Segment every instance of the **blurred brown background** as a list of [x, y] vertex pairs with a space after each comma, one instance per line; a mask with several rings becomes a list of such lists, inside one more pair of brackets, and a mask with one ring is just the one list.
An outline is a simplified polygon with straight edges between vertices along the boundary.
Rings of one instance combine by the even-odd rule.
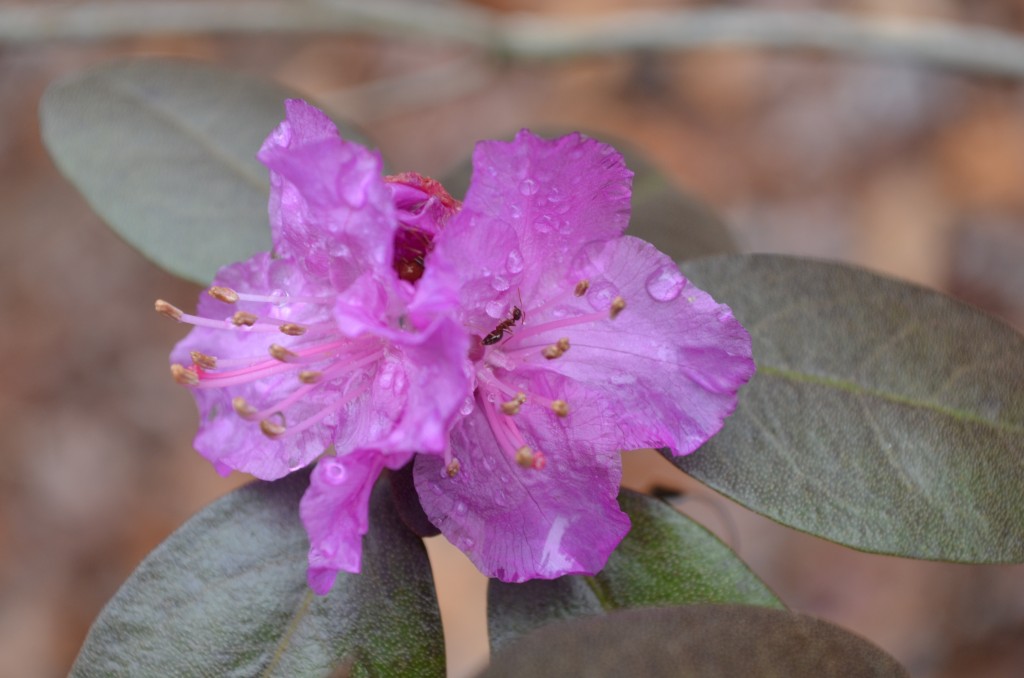
[[[192, 513], [245, 478], [222, 479], [190, 449], [196, 419], [190, 397], [167, 376], [166, 354], [184, 331], [151, 311], [157, 296], [188, 307], [199, 290], [157, 270], [113, 235], [55, 170], [38, 139], [37, 104], [52, 79], [121, 55], [185, 55], [278, 79], [360, 124], [397, 168], [439, 176], [468, 155], [476, 139], [507, 135], [520, 127], [580, 127], [626, 139], [723, 217], [744, 251], [783, 252], [842, 259], [951, 293], [1024, 328], [1024, 88], [1019, 81], [962, 75], [893, 62], [798, 53], [731, 50], [634, 54], [527, 63], [488, 59], [468, 48], [398, 38], [257, 35], [242, 37], [172, 37], [0, 44], [0, 319], [0, 653], [0, 677], [65, 675], [94, 616], [143, 556]], [[647, 455], [627, 459], [631, 486], [670, 485], [688, 490], [679, 505], [722, 535], [793, 608], [835, 621], [879, 643], [919, 677], [1024, 676], [1024, 567], [960, 567], [864, 555], [787, 530], [737, 508]], [[439, 583], [448, 636], [451, 676], [466, 675], [486, 660], [481, 581], [465, 560], [434, 539], [430, 552], [444, 563]], [[827, 9], [950, 20], [1024, 33], [1024, 2], [954, 0], [827, 2]], [[711, 6], [714, 2], [489, 0], [491, 8], [577, 16], [621, 8]], [[771, 1], [756, 6], [815, 7], [814, 3]]]

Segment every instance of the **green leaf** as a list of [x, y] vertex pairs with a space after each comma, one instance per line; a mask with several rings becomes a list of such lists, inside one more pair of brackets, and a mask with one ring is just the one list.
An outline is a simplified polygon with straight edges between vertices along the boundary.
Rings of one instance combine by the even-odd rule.
[[678, 467], [742, 504], [781, 523], [862, 550], [911, 557], [980, 563], [1024, 561], [1024, 338], [987, 315], [934, 292], [839, 264], [763, 255], [729, 257], [686, 263], [681, 268], [696, 284], [730, 306], [752, 336], [758, 374], [741, 393], [740, 404], [721, 432], [693, 455], [672, 460]]
[[648, 678], [732, 678], [743, 676], [766, 678], [905, 678], [908, 674], [895, 660], [869, 642], [832, 624], [788, 611], [736, 605], [697, 605], [693, 606], [623, 610], [606, 616], [560, 622], [538, 629], [496, 654], [480, 678], [568, 676], [606, 677], [641, 676]]
[[[271, 247], [267, 210], [269, 183], [267, 170], [254, 158], [264, 139], [284, 117], [283, 100], [296, 94], [275, 84], [195, 62], [155, 59], [122, 61], [77, 74], [51, 85], [41, 103], [42, 138], [60, 170], [83, 194], [95, 211], [126, 241], [164, 269], [200, 284], [208, 284], [220, 267]], [[351, 129], [342, 128], [346, 137], [361, 140]]]
[[[599, 133], [588, 133], [594, 138], [613, 146], [625, 156], [627, 166], [634, 172], [630, 224], [626, 234], [642, 238], [677, 260], [736, 252], [737, 248], [725, 224], [706, 206], [685, 192], [647, 161], [643, 153], [624, 141]], [[467, 159], [443, 178], [442, 183], [451, 194], [461, 199], [465, 194], [471, 181], [472, 167], [471, 159]], [[555, 138], [574, 131], [566, 129], [541, 129], [534, 132], [547, 138]]]
[[298, 516], [298, 502], [308, 483], [308, 473], [299, 473], [273, 483], [255, 483], [234, 492], [200, 512], [150, 554], [106, 606], [93, 625], [71, 673], [75, 676], [205, 675], [230, 676], [326, 676], [339, 667], [347, 667], [350, 675], [394, 675], [445, 676], [444, 647], [439, 613], [429, 563], [422, 542], [409, 532], [396, 514], [386, 479], [377, 484], [371, 502], [371, 527], [364, 541], [363, 574], [339, 574], [333, 589], [325, 598], [314, 595], [306, 585], [307, 538]]
[[518, 584], [507, 584], [494, 580], [489, 581], [488, 602], [489, 629], [492, 648], [500, 649], [526, 632], [555, 620], [598, 614], [624, 608], [702, 603], [743, 603], [782, 608], [782, 604], [730, 549], [704, 528], [661, 501], [624, 489], [620, 492], [619, 503], [632, 520], [632, 528], [618, 548], [612, 553], [605, 568], [595, 577], [569, 576], [550, 581], [536, 580]]

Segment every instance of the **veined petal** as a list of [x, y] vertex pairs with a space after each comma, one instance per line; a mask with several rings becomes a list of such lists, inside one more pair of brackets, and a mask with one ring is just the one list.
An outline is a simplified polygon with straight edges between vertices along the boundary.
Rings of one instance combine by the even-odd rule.
[[[403, 345], [405, 387], [401, 387], [404, 404], [403, 416], [395, 424], [390, 434], [377, 445], [382, 449], [397, 451], [414, 450], [423, 453], [441, 454], [448, 446], [448, 434], [470, 392], [471, 386], [467, 357], [469, 338], [462, 327], [450, 319], [440, 318], [417, 342]], [[395, 397], [399, 397], [399, 384], [393, 382]]]
[[446, 450], [448, 432], [468, 394], [471, 386], [466, 357], [469, 339], [459, 325], [450, 319], [438, 319], [434, 326], [424, 332], [406, 333], [393, 342], [377, 366], [367, 401], [346, 421], [341, 422], [336, 435], [335, 445], [341, 451], [359, 447], [371, 447], [388, 452], [411, 451], [438, 454]]
[[[478, 143], [474, 152], [472, 181], [462, 208], [436, 240], [433, 257], [445, 260], [458, 278], [465, 323], [473, 330], [486, 332], [511, 306], [509, 296], [534, 296], [563, 282], [553, 271], [564, 269], [584, 244], [593, 241], [605, 241], [620, 236], [628, 224], [632, 172], [626, 168], [622, 156], [611, 147], [577, 133], [547, 141], [523, 129], [512, 142], [489, 141]], [[426, 278], [433, 275], [429, 259]]]
[[257, 157], [271, 170], [270, 219], [276, 254], [292, 258], [309, 274], [322, 280], [330, 280], [339, 292], [363, 272], [390, 269], [393, 255], [393, 237], [397, 224], [391, 190], [385, 186], [380, 156], [357, 144], [342, 140], [333, 125], [321, 112], [304, 102], [292, 100], [287, 103], [287, 117], [265, 141]]
[[310, 540], [307, 581], [310, 587], [321, 596], [329, 592], [339, 571], [358, 573], [361, 569], [362, 538], [368, 530], [368, 512], [370, 495], [375, 482], [384, 468], [399, 468], [410, 460], [411, 454], [388, 455], [375, 450], [358, 450], [346, 455], [326, 457], [320, 460], [311, 475], [311, 482], [300, 503], [300, 516]]
[[[171, 362], [191, 366], [193, 352], [217, 358], [223, 370], [237, 372], [250, 366], [272, 362], [267, 348], [273, 343], [294, 349], [303, 339], [278, 332], [248, 331], [244, 328], [230, 329], [229, 318], [239, 311], [259, 316], [265, 322], [289, 322], [309, 325], [330, 320], [329, 311], [315, 304], [303, 303], [285, 303], [291, 296], [315, 298], [326, 290], [320, 286], [308, 283], [299, 270], [288, 261], [272, 259], [267, 253], [259, 253], [250, 259], [221, 268], [214, 281], [215, 285], [245, 292], [254, 290], [264, 294], [278, 291], [282, 304], [241, 300], [232, 304], [222, 302], [205, 293], [200, 295], [198, 307], [200, 317], [224, 322], [224, 328], [196, 326], [172, 351]], [[240, 397], [258, 409], [282, 400], [302, 386], [293, 372], [269, 371], [263, 377], [242, 379], [220, 388], [192, 388], [200, 418], [199, 427], [193, 446], [225, 476], [235, 469], [269, 481], [279, 478], [315, 459], [331, 444], [337, 416], [328, 417], [321, 424], [280, 440], [272, 440], [262, 433], [257, 422], [246, 422], [233, 410], [233, 399]], [[346, 386], [347, 381], [326, 384], [297, 402], [288, 411], [290, 420], [299, 421], [313, 415], [338, 397], [338, 391]], [[203, 369], [203, 377], [215, 377], [219, 372]], [[231, 367], [224, 368], [225, 359], [240, 361]]]
[[[512, 583], [535, 578], [549, 579], [568, 574], [594, 574], [602, 568], [611, 552], [629, 529], [629, 520], [616, 503], [622, 469], [617, 450], [600, 452], [587, 445], [577, 445], [563, 439], [563, 445], [549, 450], [545, 469], [524, 469], [500, 448], [481, 408], [494, 405], [479, 402], [477, 408], [457, 424], [451, 435], [451, 451], [459, 463], [458, 473], [449, 477], [443, 457], [417, 455], [414, 470], [416, 488], [428, 518], [455, 545], [463, 551], [484, 574]], [[538, 444], [527, 433], [527, 442]]]
[[628, 225], [632, 171], [626, 167], [623, 157], [612, 147], [578, 133], [551, 140], [543, 139], [523, 129], [512, 142], [488, 141], [478, 143], [474, 152], [472, 182], [464, 201], [463, 214], [508, 220], [519, 235], [527, 256], [540, 252], [548, 256], [557, 251], [574, 251], [579, 245], [592, 240], [606, 240], [620, 236]]
[[[590, 280], [590, 290], [573, 303], [579, 314], [607, 310], [615, 296], [626, 301], [620, 316], [558, 329], [532, 337], [533, 342], [565, 335], [573, 347], [556, 360], [534, 362], [533, 371], [552, 371], [565, 376], [586, 393], [579, 398], [606, 402], [614, 413], [619, 435], [608, 443], [626, 448], [667, 446], [676, 454], [689, 454], [718, 431], [735, 408], [738, 391], [755, 372], [749, 335], [728, 309], [688, 281], [671, 259], [643, 240], [627, 237], [588, 247], [574, 265], [574, 275]], [[544, 315], [529, 318], [534, 328], [545, 325]]]

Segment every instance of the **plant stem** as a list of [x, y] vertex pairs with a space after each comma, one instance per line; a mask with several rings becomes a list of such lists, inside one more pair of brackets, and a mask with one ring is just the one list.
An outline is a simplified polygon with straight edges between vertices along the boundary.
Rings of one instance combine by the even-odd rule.
[[777, 50], [809, 50], [871, 58], [889, 58], [966, 72], [1018, 78], [1024, 77], [1024, 40], [1012, 33], [984, 27], [965, 27], [945, 22], [920, 19], [874, 19], [822, 11], [781, 11], [746, 9], [721, 9], [625, 11], [584, 18], [558, 18], [500, 13], [459, 2], [432, 2], [408, 0], [227, 0], [139, 2], [113, 1], [65, 5], [0, 5], [0, 43], [29, 43], [52, 40], [98, 40], [145, 35], [213, 33], [365, 33], [474, 46], [515, 59], [558, 59], [645, 49], [671, 51], [732, 47]]

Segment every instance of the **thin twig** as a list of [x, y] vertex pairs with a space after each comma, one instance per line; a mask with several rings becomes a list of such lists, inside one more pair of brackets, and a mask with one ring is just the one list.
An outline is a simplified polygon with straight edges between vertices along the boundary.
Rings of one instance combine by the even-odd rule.
[[574, 19], [502, 14], [458, 2], [427, 2], [423, 0], [206, 0], [202, 2], [96, 2], [65, 6], [39, 5], [0, 6], [0, 43], [27, 43], [48, 40], [97, 40], [140, 35], [215, 33], [368, 33], [476, 46], [514, 58], [561, 58], [644, 49], [685, 50], [725, 47], [789, 50], [809, 49], [872, 58], [891, 58], [967, 72], [1024, 78], [1024, 39], [1004, 31], [918, 19], [872, 19], [819, 11], [784, 11], [737, 9], [630, 11], [583, 19]]

